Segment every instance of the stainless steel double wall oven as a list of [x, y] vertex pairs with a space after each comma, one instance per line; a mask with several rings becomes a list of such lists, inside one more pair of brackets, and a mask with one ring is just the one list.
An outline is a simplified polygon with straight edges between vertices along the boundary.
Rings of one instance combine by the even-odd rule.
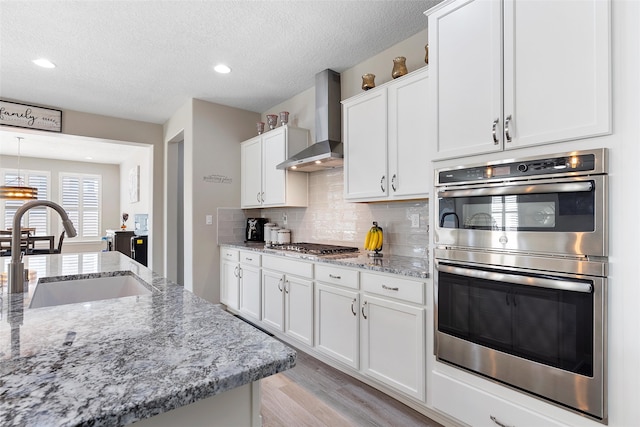
[[439, 360], [474, 372], [566, 407], [605, 423], [607, 418], [606, 387], [606, 313], [608, 239], [607, 224], [607, 150], [600, 149], [531, 158], [514, 159], [469, 166], [436, 170], [437, 213], [438, 217], [435, 229], [436, 355]]

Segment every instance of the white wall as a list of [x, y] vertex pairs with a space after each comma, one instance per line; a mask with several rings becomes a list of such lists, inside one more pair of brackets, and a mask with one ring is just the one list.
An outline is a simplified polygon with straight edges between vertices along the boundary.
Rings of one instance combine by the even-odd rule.
[[[255, 124], [260, 118], [259, 114], [247, 111], [193, 99], [173, 116], [165, 125], [165, 140], [167, 145], [177, 135], [181, 134], [184, 140], [184, 286], [203, 298], [213, 302], [219, 302], [219, 249], [217, 245], [217, 208], [222, 207], [238, 207], [240, 203], [240, 142], [255, 136]], [[212, 225], [205, 225], [205, 215], [212, 215]], [[167, 182], [168, 188], [172, 184]]]

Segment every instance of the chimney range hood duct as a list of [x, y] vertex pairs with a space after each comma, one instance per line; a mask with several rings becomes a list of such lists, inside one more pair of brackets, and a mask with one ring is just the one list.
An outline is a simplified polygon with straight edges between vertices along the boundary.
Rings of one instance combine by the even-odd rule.
[[327, 69], [315, 75], [315, 119], [316, 143], [315, 143], [276, 166], [277, 169], [287, 169], [295, 171], [310, 172], [343, 166], [343, 145], [341, 141], [341, 104], [340, 73]]

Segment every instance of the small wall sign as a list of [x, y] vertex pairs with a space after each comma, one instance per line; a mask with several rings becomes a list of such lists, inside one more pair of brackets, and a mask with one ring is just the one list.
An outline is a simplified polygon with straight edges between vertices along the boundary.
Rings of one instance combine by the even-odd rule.
[[62, 111], [58, 110], [35, 106], [7, 101], [0, 100], [0, 125], [57, 132], [61, 132], [62, 128]]
[[232, 178], [224, 175], [212, 174], [211, 175], [205, 176], [203, 177], [203, 181], [208, 183], [223, 184], [231, 184], [232, 182]]

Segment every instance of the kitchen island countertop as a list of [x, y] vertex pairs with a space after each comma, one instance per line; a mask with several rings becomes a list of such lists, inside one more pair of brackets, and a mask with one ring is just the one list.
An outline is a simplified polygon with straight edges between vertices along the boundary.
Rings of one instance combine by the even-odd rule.
[[307, 260], [315, 262], [325, 263], [367, 270], [401, 275], [419, 278], [429, 278], [428, 262], [427, 258], [390, 255], [386, 254], [381, 257], [369, 257], [367, 254], [357, 253], [352, 257], [347, 254], [343, 254], [338, 256], [318, 256], [276, 249], [266, 248], [264, 243], [258, 243], [252, 242], [244, 243], [220, 243], [221, 247], [229, 247], [244, 250], [249, 250], [269, 255], [275, 255]]
[[[0, 330], [0, 425], [8, 426], [124, 425], [211, 397], [293, 367], [295, 363], [295, 351], [214, 305], [198, 297], [118, 252], [25, 256], [25, 266], [30, 272], [29, 293], [8, 296], [6, 278], [3, 273]], [[28, 305], [39, 278], [56, 276], [67, 279], [120, 274], [131, 270], [153, 294], [32, 309]], [[8, 258], [3, 265], [3, 271], [7, 271]]]

